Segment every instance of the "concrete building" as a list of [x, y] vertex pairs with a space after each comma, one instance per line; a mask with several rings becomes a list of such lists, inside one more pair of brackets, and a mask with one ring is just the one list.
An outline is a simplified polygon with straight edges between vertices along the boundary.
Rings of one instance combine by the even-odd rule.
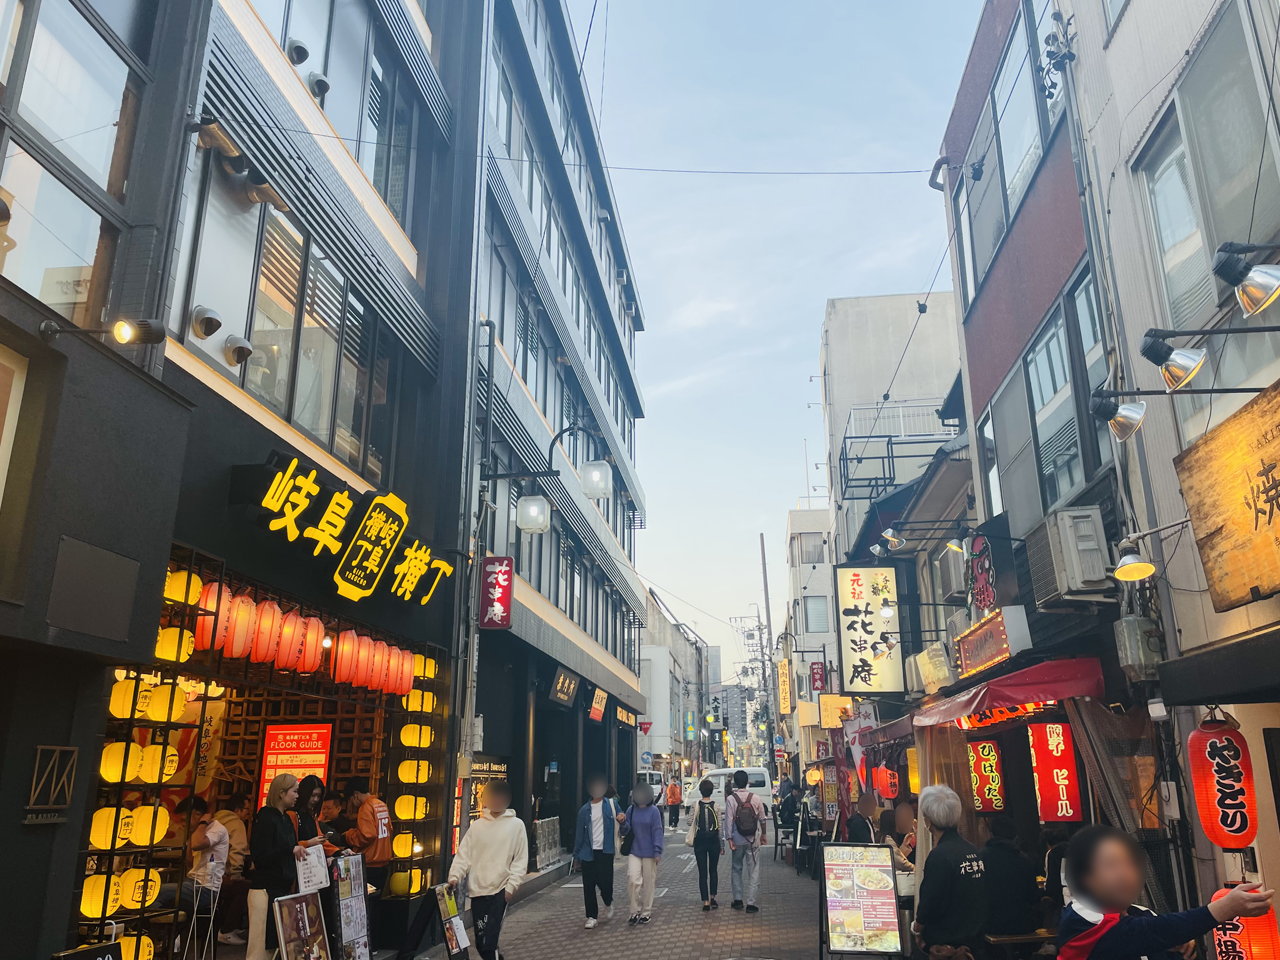
[[796, 638], [791, 648], [797, 652], [792, 659], [798, 677], [797, 692], [799, 698], [816, 700], [812, 686], [811, 664], [821, 664], [823, 689], [826, 684], [827, 665], [831, 664], [832, 680], [838, 685], [838, 652], [834, 577], [832, 567], [836, 557], [832, 542], [830, 513], [825, 509], [796, 509], [788, 512], [787, 521], [788, 596], [790, 629]]
[[648, 701], [647, 712], [639, 718], [641, 723], [650, 725], [647, 734], [642, 726], [637, 743], [640, 753], [649, 752], [654, 756], [653, 767], [667, 775], [693, 776], [702, 769], [707, 740], [702, 734], [711, 700], [708, 647], [692, 628], [678, 620], [656, 592], [651, 589], [648, 593], [648, 612], [646, 624], [641, 631], [641, 683]]

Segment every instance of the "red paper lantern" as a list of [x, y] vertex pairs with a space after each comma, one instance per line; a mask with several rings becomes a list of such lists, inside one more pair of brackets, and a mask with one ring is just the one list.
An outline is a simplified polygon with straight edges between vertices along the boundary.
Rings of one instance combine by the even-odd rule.
[[888, 768], [883, 762], [879, 767], [877, 773], [877, 790], [883, 799], [895, 799], [898, 794], [899, 785], [897, 772]]
[[413, 688], [414, 676], [414, 656], [409, 650], [401, 650], [401, 659], [396, 686], [393, 692], [401, 696], [408, 695]]
[[229, 621], [232, 597], [229, 588], [217, 581], [206, 584], [199, 598], [199, 608], [203, 611], [198, 614], [194, 635], [194, 645], [196, 650], [222, 649]]
[[308, 617], [304, 621], [305, 625], [300, 657], [295, 669], [300, 673], [307, 674], [312, 673], [319, 669], [323, 658], [325, 631], [323, 623], [318, 617]]
[[365, 635], [359, 635], [356, 651], [354, 674], [351, 681], [354, 686], [367, 686], [372, 675], [373, 659], [373, 642], [371, 638]]
[[274, 660], [279, 646], [282, 632], [283, 614], [278, 604], [270, 600], [264, 600], [257, 605], [255, 630], [250, 656], [251, 662], [264, 663]]
[[331, 667], [333, 679], [338, 683], [347, 683], [351, 682], [355, 669], [358, 638], [354, 630], [340, 631], [334, 646]]
[[257, 615], [257, 605], [248, 595], [241, 595], [233, 598], [231, 602], [228, 626], [224, 643], [222, 648], [224, 657], [235, 659], [243, 658], [249, 655], [254, 639]]
[[373, 642], [372, 649], [370, 675], [368, 685], [370, 689], [381, 691], [385, 686], [388, 663], [388, 648], [386, 643], [380, 640]]
[[279, 642], [275, 659], [276, 669], [295, 669], [301, 657], [306, 630], [306, 621], [298, 611], [292, 611], [283, 617]]
[[[1274, 960], [1280, 956], [1280, 936], [1274, 911], [1270, 909], [1260, 917], [1239, 917], [1214, 927], [1213, 934], [1217, 957], [1221, 960]], [[1228, 894], [1229, 889], [1221, 889], [1212, 896], [1211, 900], [1217, 900]]]
[[382, 689], [388, 693], [397, 694], [401, 681], [401, 669], [402, 651], [397, 647], [389, 645], [387, 656], [387, 670], [386, 681]]
[[1257, 824], [1256, 792], [1249, 749], [1244, 736], [1235, 725], [1224, 720], [1207, 719], [1188, 738], [1188, 756], [1196, 803], [1202, 826], [1209, 840], [1223, 849], [1240, 849], [1249, 846], [1256, 836]]

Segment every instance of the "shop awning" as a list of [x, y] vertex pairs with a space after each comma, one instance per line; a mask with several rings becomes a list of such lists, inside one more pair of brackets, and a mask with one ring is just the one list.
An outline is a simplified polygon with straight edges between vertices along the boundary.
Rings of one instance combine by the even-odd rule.
[[881, 744], [914, 735], [914, 731], [911, 714], [903, 717], [887, 722], [873, 729], [860, 731], [859, 742], [864, 747]]
[[985, 682], [915, 713], [911, 719], [914, 726], [932, 726], [947, 723], [968, 715], [998, 707], [1010, 707], [1028, 703], [1088, 696], [1101, 697], [1104, 691], [1104, 682], [1100, 663], [1097, 658], [1077, 658], [1044, 662]]
[[1280, 698], [1280, 636], [1273, 632], [1221, 644], [1160, 663], [1158, 669], [1164, 702], [1169, 705], [1270, 702]]

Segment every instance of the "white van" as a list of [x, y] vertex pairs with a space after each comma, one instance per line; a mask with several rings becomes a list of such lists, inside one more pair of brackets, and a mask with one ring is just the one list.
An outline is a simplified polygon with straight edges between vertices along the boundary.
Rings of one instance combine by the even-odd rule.
[[[662, 795], [665, 788], [663, 775], [659, 772], [651, 769], [642, 769], [637, 771], [636, 783], [646, 783], [650, 785], [653, 791], [655, 805], [665, 806], [665, 795]], [[620, 795], [620, 799], [623, 803], [624, 808], [630, 801], [630, 787], [624, 795]], [[658, 798], [661, 794], [661, 805]]]
[[768, 771], [762, 767], [748, 767], [746, 768], [722, 768], [709, 771], [701, 778], [711, 780], [714, 786], [713, 796], [722, 809], [727, 797], [724, 784], [729, 783], [732, 791], [732, 778], [737, 769], [744, 769], [748, 776], [748, 789], [760, 799], [767, 816], [770, 815], [773, 799]]

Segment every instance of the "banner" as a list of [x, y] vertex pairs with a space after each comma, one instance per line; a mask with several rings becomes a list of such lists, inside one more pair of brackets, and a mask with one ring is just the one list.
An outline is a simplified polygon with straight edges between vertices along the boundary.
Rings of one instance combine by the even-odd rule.
[[790, 660], [783, 660], [776, 663], [778, 679], [778, 713], [785, 716], [791, 714], [794, 710], [793, 672]]
[[899, 693], [905, 691], [905, 677], [900, 652], [900, 639], [895, 570], [887, 567], [858, 568], [838, 566], [834, 569], [839, 635], [841, 690], [852, 695], [865, 695], [869, 693]]

